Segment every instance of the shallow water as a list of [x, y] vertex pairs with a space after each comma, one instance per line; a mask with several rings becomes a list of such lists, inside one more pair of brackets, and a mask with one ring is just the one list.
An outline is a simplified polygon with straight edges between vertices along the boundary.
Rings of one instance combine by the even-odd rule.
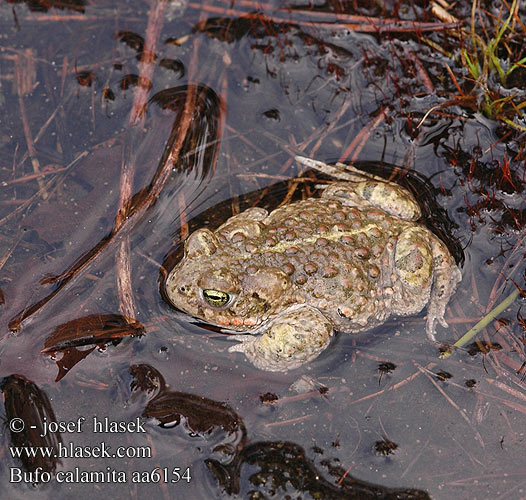
[[[449, 329], [438, 328], [438, 339], [452, 344], [498, 303], [524, 283], [524, 138], [480, 113], [454, 104], [428, 116], [420, 128], [415, 128], [427, 111], [455, 91], [453, 83], [443, 80], [444, 59], [411, 33], [360, 33], [339, 25], [310, 24], [326, 19], [304, 7], [297, 13], [266, 3], [259, 17], [252, 2], [202, 4], [166, 2], [156, 21], [146, 2], [98, 2], [85, 5], [80, 1], [46, 9], [41, 2], [13, 2], [0, 5], [2, 79], [0, 90], [0, 268], [1, 312], [0, 369], [5, 402], [0, 469], [4, 486], [0, 498], [90, 498], [94, 496], [176, 498], [258, 497], [346, 498], [391, 497], [393, 491], [378, 492], [373, 485], [408, 489], [401, 498], [506, 498], [523, 498], [525, 405], [523, 324], [519, 298], [478, 336], [494, 346], [485, 354], [460, 349], [443, 361], [424, 335], [424, 315], [392, 320], [370, 332], [354, 336], [339, 335], [326, 352], [308, 366], [285, 374], [261, 372], [227, 349], [233, 343], [219, 332], [204, 328], [166, 304], [160, 292], [164, 270], [177, 261], [185, 235], [204, 224], [214, 229], [233, 213], [256, 204], [272, 209], [285, 199], [316, 194], [316, 179], [292, 161], [295, 154], [330, 160], [382, 162], [412, 169], [431, 181], [432, 189], [421, 197], [437, 200], [453, 225], [445, 224], [433, 210], [426, 223], [449, 229], [464, 251], [463, 280], [448, 307]], [[127, 448], [128, 454], [151, 452], [151, 458], [88, 457], [87, 451], [43, 465], [51, 478], [22, 475], [40, 464], [13, 458], [10, 446], [57, 446], [60, 439], [64, 446]], [[184, 123], [181, 113], [188, 94], [199, 83], [202, 97], [177, 163], [152, 202], [138, 205]], [[70, 432], [53, 433], [56, 439], [7, 429], [15, 417], [29, 424], [56, 421], [71, 423]], [[127, 185], [136, 196], [127, 221], [115, 231], [120, 196]], [[144, 121], [136, 125], [129, 116], [142, 85], [149, 100]], [[132, 311], [117, 281], [130, 255]], [[126, 432], [96, 433], [94, 418], [130, 424]], [[141, 39], [153, 32], [156, 55], [140, 66]], [[433, 22], [428, 11], [415, 6], [399, 11], [402, 18]], [[41, 283], [44, 278], [76, 267], [84, 255], [90, 262], [55, 282]], [[390, 18], [395, 14], [366, 4], [358, 14]], [[414, 57], [425, 67], [435, 91], [427, 88]], [[123, 183], [123, 165], [134, 165], [131, 182]], [[446, 45], [442, 35], [430, 32], [427, 36]], [[136, 322], [134, 331], [122, 317], [127, 315]], [[351, 478], [372, 484], [351, 486]], [[150, 83], [136, 78], [149, 72]]]

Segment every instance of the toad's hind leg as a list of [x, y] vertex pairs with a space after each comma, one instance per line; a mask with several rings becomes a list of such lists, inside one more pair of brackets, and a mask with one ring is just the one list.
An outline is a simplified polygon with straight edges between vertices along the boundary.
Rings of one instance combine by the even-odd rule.
[[260, 336], [232, 336], [231, 339], [242, 342], [229, 348], [230, 352], [243, 352], [251, 362], [257, 368], [269, 371], [285, 371], [297, 368], [303, 364], [317, 357], [328, 345], [333, 334], [333, 328], [331, 322], [321, 313], [317, 310], [308, 306], [302, 306], [283, 313], [276, 318], [265, 333]]
[[428, 242], [431, 235], [429, 230], [418, 226], [405, 229], [399, 236], [396, 245], [394, 260], [395, 279], [393, 281], [394, 292], [392, 305], [394, 314], [407, 315], [415, 314], [421, 311], [429, 301], [433, 280], [433, 251], [431, 246]]
[[436, 237], [432, 232], [425, 228], [416, 226], [405, 230], [399, 237], [396, 246], [394, 268], [399, 279], [395, 281], [394, 306], [393, 313], [408, 315], [418, 313], [427, 303], [426, 334], [431, 341], [435, 343], [435, 326], [438, 321], [442, 326], [447, 327], [444, 317], [446, 306], [461, 279], [461, 273], [443, 242]]
[[417, 220], [421, 215], [420, 207], [410, 192], [398, 184], [386, 180], [382, 178], [340, 163], [329, 165], [322, 162], [302, 157], [296, 157], [297, 161], [308, 167], [345, 182], [333, 184], [325, 188], [322, 197], [337, 198], [345, 205], [357, 207], [378, 208], [392, 215], [408, 221]]

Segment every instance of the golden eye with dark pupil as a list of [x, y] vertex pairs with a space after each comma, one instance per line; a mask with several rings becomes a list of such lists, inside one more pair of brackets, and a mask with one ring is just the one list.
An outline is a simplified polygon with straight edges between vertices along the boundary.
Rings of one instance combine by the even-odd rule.
[[223, 307], [229, 302], [230, 298], [228, 294], [224, 292], [216, 290], [210, 289], [204, 289], [202, 292], [204, 300], [213, 307]]

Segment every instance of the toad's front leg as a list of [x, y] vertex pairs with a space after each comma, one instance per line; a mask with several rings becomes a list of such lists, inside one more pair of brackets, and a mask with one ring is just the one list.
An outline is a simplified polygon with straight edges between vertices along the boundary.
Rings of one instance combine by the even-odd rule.
[[237, 335], [230, 338], [242, 342], [231, 347], [229, 351], [243, 352], [251, 362], [257, 368], [269, 371], [285, 371], [297, 368], [317, 357], [328, 345], [333, 334], [333, 325], [321, 312], [309, 306], [302, 306], [293, 309], [289, 309], [274, 319], [267, 330], [260, 336]]

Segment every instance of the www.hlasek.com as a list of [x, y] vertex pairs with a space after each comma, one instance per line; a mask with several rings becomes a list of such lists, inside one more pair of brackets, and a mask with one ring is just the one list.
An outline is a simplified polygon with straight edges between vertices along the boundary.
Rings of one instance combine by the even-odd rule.
[[[40, 466], [33, 471], [27, 471], [19, 467], [10, 467], [10, 482], [35, 484], [40, 483], [47, 483], [54, 479], [58, 483], [124, 483], [130, 480], [134, 483], [166, 483], [191, 482], [191, 473], [189, 467], [155, 467], [150, 470], [132, 471], [120, 471], [108, 466], [103, 470], [92, 470], [86, 471], [76, 466], [73, 470], [61, 470], [53, 474]], [[89, 445], [78, 446], [71, 442], [64, 444], [60, 441], [54, 446], [10, 446], [9, 451], [12, 457], [23, 462], [27, 459], [54, 459], [58, 460], [70, 458], [80, 459], [93, 458], [109, 459], [152, 458], [152, 451], [150, 446], [119, 446], [114, 449], [102, 441], [93, 446]], [[145, 433], [146, 431], [139, 419], [132, 422], [113, 422], [106, 418], [101, 422], [94, 416], [91, 431], [95, 433]], [[80, 417], [76, 422], [47, 422], [45, 416], [41, 431], [41, 437], [54, 433], [82, 433], [85, 417]], [[8, 422], [11, 432], [22, 432], [25, 428], [25, 422], [17, 418]], [[31, 425], [29, 427], [35, 430], [36, 426]]]

